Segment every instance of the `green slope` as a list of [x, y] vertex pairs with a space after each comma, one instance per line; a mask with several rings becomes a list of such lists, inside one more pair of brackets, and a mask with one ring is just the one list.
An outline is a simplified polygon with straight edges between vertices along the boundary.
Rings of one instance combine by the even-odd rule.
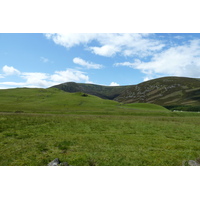
[[31, 113], [94, 113], [124, 114], [130, 114], [134, 112], [136, 113], [142, 111], [150, 111], [154, 110], [161, 111], [166, 111], [166, 109], [162, 107], [157, 105], [147, 104], [122, 104], [115, 101], [110, 100], [106, 100], [92, 95], [88, 95], [80, 92], [72, 93], [65, 92], [56, 88], [41, 89], [35, 88], [18, 88], [14, 89], [10, 89], [0, 90], [0, 112], [13, 112], [20, 113], [24, 112]]
[[86, 95], [86, 96], [82, 93], [68, 93], [61, 90], [54, 88], [44, 89], [20, 88], [15, 89], [0, 90], [0, 111], [9, 112], [13, 112], [17, 111], [18, 112], [22, 111], [27, 112], [55, 112], [57, 111], [62, 112], [66, 112], [71, 110], [75, 111], [76, 110], [98, 110], [115, 107], [117, 104], [117, 102], [108, 100], [104, 100], [98, 97], [90, 95]]

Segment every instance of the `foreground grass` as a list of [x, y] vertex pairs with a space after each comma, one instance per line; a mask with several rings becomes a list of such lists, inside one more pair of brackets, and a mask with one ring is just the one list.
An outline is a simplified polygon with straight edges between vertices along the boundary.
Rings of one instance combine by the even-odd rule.
[[127, 108], [119, 109], [122, 114], [110, 111], [102, 114], [97, 114], [88, 112], [84, 115], [80, 113], [68, 114], [11, 114], [0, 114], [0, 165], [18, 165], [28, 165], [35, 166], [46, 165], [55, 158], [59, 158], [62, 161], [66, 161], [73, 166], [86, 166], [90, 165], [107, 166], [163, 166], [182, 165], [186, 160], [195, 159], [200, 156], [200, 137], [199, 114], [162, 112], [154, 114], [151, 114], [156, 112], [139, 111]]
[[35, 166], [42, 165], [46, 166], [49, 162], [56, 158], [67, 162], [73, 166], [94, 165], [105, 166], [129, 165], [134, 166], [151, 165], [182, 165], [185, 161], [198, 158], [200, 155], [200, 130], [199, 123], [200, 113], [185, 112], [172, 112], [160, 106], [151, 104], [120, 104], [114, 101], [106, 100], [90, 95], [86, 95], [82, 93], [67, 93], [56, 88], [42, 89], [20, 88], [16, 89], [0, 90], [0, 165], [28, 165]]

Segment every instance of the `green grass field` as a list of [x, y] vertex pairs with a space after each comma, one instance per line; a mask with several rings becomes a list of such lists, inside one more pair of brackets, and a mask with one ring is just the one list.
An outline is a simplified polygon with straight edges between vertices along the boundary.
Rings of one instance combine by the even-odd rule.
[[108, 100], [104, 100], [91, 95], [86, 96], [81, 93], [67, 93], [54, 88], [48, 89], [18, 89], [0, 90], [0, 165], [3, 166], [45, 166], [55, 158], [59, 158], [62, 162], [66, 161], [73, 166], [86, 166], [91, 165], [106, 166], [179, 166], [189, 160], [194, 160], [200, 157], [200, 129], [199, 125], [200, 113], [184, 112], [172, 112], [160, 106], [149, 104], [120, 104], [116, 102]]

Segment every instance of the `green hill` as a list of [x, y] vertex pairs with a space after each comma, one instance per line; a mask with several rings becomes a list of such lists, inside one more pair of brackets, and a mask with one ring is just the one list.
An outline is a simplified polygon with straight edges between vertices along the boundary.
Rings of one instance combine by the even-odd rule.
[[90, 95], [80, 92], [73, 93], [65, 92], [56, 88], [41, 89], [37, 88], [17, 88], [15, 89], [4, 89], [0, 90], [0, 112], [31, 113], [76, 113], [86, 113], [93, 114], [97, 113], [112, 114], [121, 114], [126, 113], [130, 114], [134, 112], [139, 113], [144, 111], [148, 112], [154, 110], [166, 111], [165, 108], [157, 105], [147, 104], [122, 104], [112, 100], [103, 99], [96, 96]]
[[110, 108], [115, 107], [118, 103], [114, 101], [106, 100], [100, 98], [95, 96], [89, 95], [82, 93], [68, 93], [58, 89], [54, 88], [45, 89], [29, 88], [18, 88], [16, 89], [10, 89], [0, 90], [0, 111], [3, 112], [61, 112], [65, 112], [81, 110], [98, 110]]
[[160, 78], [144, 82], [137, 85], [123, 86], [115, 86], [113, 87], [109, 86], [105, 86], [90, 84], [75, 83], [71, 82], [58, 85], [52, 87], [58, 88], [67, 92], [82, 92], [100, 97], [104, 99], [108, 99], [117, 101], [123, 103], [151, 103], [160, 105], [165, 106], [184, 105], [195, 106], [200, 106], [200, 79], [181, 77], [163, 77], [165, 78]]

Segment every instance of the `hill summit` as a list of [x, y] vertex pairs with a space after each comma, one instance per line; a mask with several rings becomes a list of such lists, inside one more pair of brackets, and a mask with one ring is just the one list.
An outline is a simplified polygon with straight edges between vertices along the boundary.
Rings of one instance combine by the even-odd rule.
[[106, 99], [113, 100], [121, 94], [122, 94], [123, 91], [129, 87], [130, 86], [105, 86], [92, 84], [88, 84], [71, 82], [67, 82], [65, 83], [53, 86], [55, 88], [57, 88], [62, 90], [66, 92], [70, 92], [73, 93], [77, 92], [81, 92], [97, 96], [101, 98]]

